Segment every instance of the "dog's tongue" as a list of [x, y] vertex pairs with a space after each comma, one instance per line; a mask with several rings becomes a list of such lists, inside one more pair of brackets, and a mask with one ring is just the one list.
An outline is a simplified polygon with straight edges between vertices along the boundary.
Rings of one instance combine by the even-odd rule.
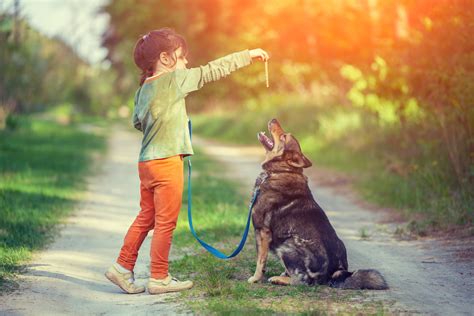
[[258, 135], [258, 138], [261, 143], [269, 150], [272, 150], [274, 145], [273, 141], [269, 138], [266, 136], [264, 132], [260, 132]]

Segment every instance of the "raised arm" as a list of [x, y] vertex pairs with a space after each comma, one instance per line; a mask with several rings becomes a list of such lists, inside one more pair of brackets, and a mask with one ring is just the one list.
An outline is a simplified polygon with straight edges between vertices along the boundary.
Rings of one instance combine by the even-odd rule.
[[232, 72], [238, 69], [246, 66], [252, 63], [252, 56], [250, 50], [244, 50], [244, 51], [233, 53], [210, 62], [206, 65], [188, 69], [176, 69], [175, 74], [176, 82], [182, 93], [187, 94], [202, 88], [204, 84], [214, 81], [216, 81], [227, 76]]

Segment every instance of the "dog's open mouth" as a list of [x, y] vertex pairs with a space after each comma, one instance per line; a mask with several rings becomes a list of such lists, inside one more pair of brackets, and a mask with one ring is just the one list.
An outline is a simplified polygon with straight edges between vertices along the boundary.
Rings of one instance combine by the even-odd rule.
[[258, 135], [258, 139], [265, 148], [269, 151], [270, 151], [273, 149], [274, 145], [274, 143], [272, 139], [267, 136], [266, 136], [265, 132], [259, 132]]

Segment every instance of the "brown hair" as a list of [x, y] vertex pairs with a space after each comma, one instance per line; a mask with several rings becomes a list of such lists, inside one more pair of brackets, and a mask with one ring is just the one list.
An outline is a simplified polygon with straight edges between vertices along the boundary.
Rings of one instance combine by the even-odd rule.
[[180, 47], [182, 47], [184, 57], [187, 53], [187, 43], [183, 37], [170, 28], [162, 28], [160, 29], [151, 31], [139, 39], [135, 45], [134, 52], [134, 63], [142, 70], [140, 82], [140, 86], [142, 85], [147, 77], [152, 76], [155, 71], [157, 61], [158, 61], [162, 52], [168, 53], [174, 61], [175, 65], [177, 61], [174, 51]]

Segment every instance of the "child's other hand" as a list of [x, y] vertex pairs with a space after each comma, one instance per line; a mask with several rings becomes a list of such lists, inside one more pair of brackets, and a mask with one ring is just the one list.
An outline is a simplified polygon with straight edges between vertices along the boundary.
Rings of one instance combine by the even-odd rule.
[[257, 58], [263, 61], [267, 61], [269, 58], [269, 54], [265, 51], [263, 49], [257, 48], [258, 49], [253, 49], [249, 51], [250, 55], [252, 59], [256, 59]]

